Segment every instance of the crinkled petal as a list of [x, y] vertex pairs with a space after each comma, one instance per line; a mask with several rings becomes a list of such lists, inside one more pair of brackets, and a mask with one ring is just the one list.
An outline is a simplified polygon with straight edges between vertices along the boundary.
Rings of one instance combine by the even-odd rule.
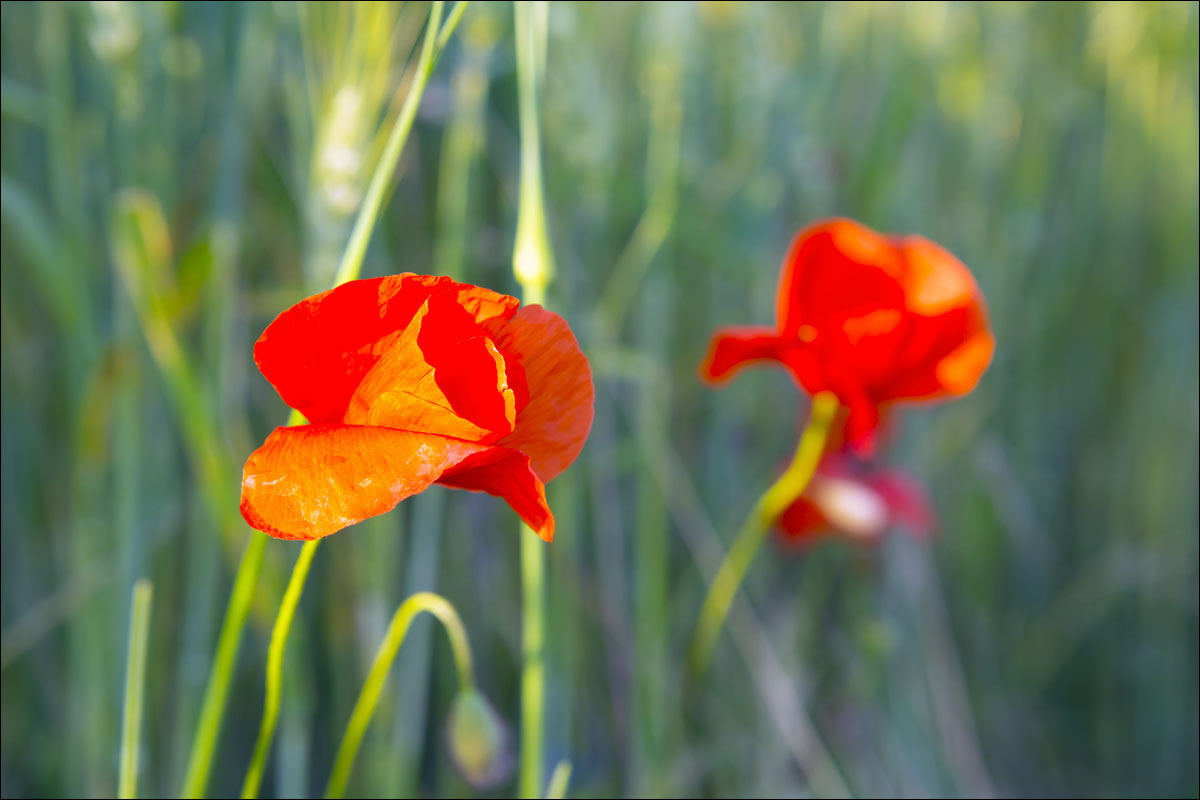
[[445, 294], [432, 296], [418, 310], [404, 330], [363, 379], [350, 400], [344, 420], [347, 424], [376, 425], [418, 432], [432, 433], [479, 442], [493, 442], [513, 430], [517, 412], [516, 396], [509, 384], [509, 373], [522, 370], [518, 363], [509, 364], [470, 314]]
[[544, 485], [532, 469], [529, 456], [517, 451], [501, 447], [492, 447], [466, 459], [442, 475], [438, 482], [450, 487], [484, 492], [504, 499], [523, 521], [545, 541], [553, 541], [555, 521], [546, 499]]
[[277, 538], [310, 540], [324, 537], [367, 518], [387, 512], [404, 499], [425, 489], [446, 471], [488, 447], [452, 438], [371, 426], [311, 425], [276, 428], [248, 459], [243, 472], [241, 511], [248, 524]]
[[363, 379], [407, 327], [415, 314], [432, 295], [444, 293], [455, 300], [480, 324], [509, 319], [517, 312], [518, 299], [478, 287], [454, 282], [447, 278], [406, 274], [353, 281], [303, 300], [280, 314], [261, 335], [254, 348], [255, 360], [266, 379], [276, 388], [285, 403], [303, 413], [313, 423], [341, 423], [350, 400]]
[[522, 307], [508, 323], [494, 334], [496, 343], [508, 363], [517, 362], [523, 369], [528, 388], [528, 403], [518, 415], [513, 433], [501, 439], [498, 444], [528, 454], [534, 472], [546, 484], [574, 462], [586, 440], [593, 420], [594, 390], [590, 367], [565, 319], [535, 304]]
[[700, 368], [700, 377], [709, 382], [722, 382], [731, 378], [736, 371], [750, 363], [769, 360], [784, 361], [790, 349], [775, 329], [762, 326], [732, 326], [720, 328], [714, 335], [707, 354]]

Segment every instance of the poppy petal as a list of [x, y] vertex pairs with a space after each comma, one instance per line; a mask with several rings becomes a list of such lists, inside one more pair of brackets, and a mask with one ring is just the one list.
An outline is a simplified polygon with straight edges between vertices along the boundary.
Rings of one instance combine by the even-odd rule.
[[819, 509], [831, 528], [851, 538], [862, 541], [877, 541], [886, 531], [890, 522], [890, 508], [884, 496], [877, 492], [872, 484], [856, 477], [827, 475], [817, 475], [804, 493]]
[[[434, 296], [429, 300], [431, 312], [422, 326], [418, 342], [429, 363], [434, 366], [436, 383], [450, 401], [456, 412], [491, 431], [506, 434], [513, 430], [518, 413], [528, 401], [528, 391], [521, 366], [515, 359], [509, 365], [497, 345], [458, 300], [445, 296]], [[512, 383], [520, 387], [520, 392], [515, 392], [509, 381], [513, 376], [521, 379]]]
[[241, 511], [248, 524], [277, 538], [310, 540], [323, 537], [362, 520], [389, 511], [402, 500], [425, 489], [451, 467], [484, 450], [486, 446], [446, 437], [371, 426], [310, 425], [276, 428], [246, 462], [242, 481]]
[[811, 348], [792, 347], [785, 352], [784, 363], [794, 378], [808, 393], [815, 395], [821, 392], [831, 392], [838, 398], [840, 409], [830, 434], [831, 441], [835, 441], [862, 455], [868, 455], [874, 448], [875, 432], [880, 420], [881, 412], [876, 400], [865, 391], [853, 370], [841, 363], [823, 361]]
[[936, 366], [935, 373], [940, 383], [950, 394], [959, 395], [964, 394], [972, 390], [991, 361], [994, 351], [994, 338], [985, 330], [977, 333], [939, 361]]
[[799, 336], [807, 341], [834, 333], [841, 327], [840, 320], [865, 314], [880, 309], [903, 308], [903, 293], [898, 281], [902, 266], [899, 253], [888, 239], [865, 226], [848, 219], [831, 219], [809, 226], [797, 235], [784, 262], [777, 297], [777, 316], [780, 335], [787, 338]]
[[905, 269], [903, 280], [909, 317], [905, 344], [896, 355], [892, 377], [875, 392], [881, 398], [929, 399], [947, 395], [962, 395], [972, 390], [991, 360], [994, 341], [989, 329], [983, 297], [972, 275], [962, 262], [936, 244], [917, 235], [893, 239], [904, 259]]
[[786, 345], [775, 329], [762, 326], [736, 326], [720, 328], [711, 341], [708, 352], [700, 368], [700, 377], [709, 382], [723, 382], [731, 378], [736, 371], [752, 362], [767, 360], [784, 360]]
[[518, 299], [440, 277], [405, 274], [353, 281], [305, 299], [280, 314], [261, 335], [254, 348], [254, 358], [262, 373], [289, 406], [297, 409], [312, 423], [337, 423], [343, 420], [349, 401], [364, 377], [404, 331], [418, 310], [434, 294], [444, 293], [466, 309], [478, 324], [509, 319], [517, 312]]
[[880, 401], [895, 399], [933, 399], [950, 395], [964, 395], [975, 387], [992, 359], [994, 348], [994, 338], [989, 330], [982, 306], [974, 305], [968, 308], [955, 310], [936, 318], [913, 318], [910, 325], [912, 342], [904, 347], [902, 356], [898, 360], [896, 373], [886, 385], [876, 390], [875, 394]]
[[828, 523], [818, 506], [803, 495], [790, 504], [779, 518], [777, 524], [785, 543], [796, 546], [807, 544], [818, 538], [828, 527]]
[[508, 324], [494, 334], [496, 344], [509, 362], [516, 361], [523, 369], [528, 388], [528, 403], [518, 415], [514, 432], [498, 441], [500, 445], [517, 450], [529, 456], [533, 470], [542, 481], [548, 483], [574, 461], [585, 443], [593, 419], [594, 389], [590, 367], [566, 321], [560, 316], [535, 304], [522, 307]]
[[508, 372], [521, 369], [517, 364], [508, 365], [490, 338], [483, 334], [469, 313], [446, 295], [430, 297], [418, 310], [400, 336], [362, 380], [350, 400], [344, 419], [346, 424], [373, 425], [454, 437], [476, 442], [491, 442], [512, 431], [516, 417], [516, 397], [508, 382]]
[[438, 483], [455, 488], [484, 492], [504, 499], [525, 523], [547, 542], [552, 541], [556, 522], [546, 500], [544, 484], [532, 470], [529, 455], [502, 447], [492, 447], [468, 457], [442, 475]]
[[880, 410], [878, 405], [862, 392], [851, 394], [848, 400], [842, 395], [838, 398], [847, 403], [848, 413], [846, 420], [845, 438], [848, 448], [859, 455], [868, 456], [874, 452], [875, 440], [874, 435], [880, 419]]
[[943, 247], [923, 237], [914, 235], [891, 238], [902, 259], [904, 266], [901, 281], [904, 288], [905, 304], [914, 313], [928, 317], [938, 316], [954, 309], [965, 307], [978, 301], [979, 292], [973, 276], [963, 263]]

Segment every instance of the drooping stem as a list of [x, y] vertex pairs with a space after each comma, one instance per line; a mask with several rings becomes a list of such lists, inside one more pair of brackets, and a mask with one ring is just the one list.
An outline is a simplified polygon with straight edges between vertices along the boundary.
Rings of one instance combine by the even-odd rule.
[[[205, 792], [242, 632], [245, 626], [260, 573], [267, 537], [255, 534], [251, 537], [237, 570], [229, 604], [224, 617], [189, 760], [182, 792], [182, 797], [201, 797]], [[409, 134], [425, 88], [440, 55], [463, 15], [468, 3], [462, 0], [456, 4], [444, 25], [440, 24], [443, 2], [433, 2], [422, 50], [412, 84], [373, 174], [336, 276], [334, 286], [359, 277], [371, 234], [386, 197], [386, 191]], [[304, 424], [305, 419], [293, 410], [288, 425]]]
[[[514, 6], [515, 37], [520, 127], [520, 179], [518, 217], [513, 256], [514, 273], [522, 287], [524, 303], [545, 303], [545, 290], [553, 276], [553, 263], [546, 226], [537, 109], [537, 94], [540, 62], [539, 53], [544, 53], [544, 24], [547, 9], [544, 3], [516, 2]], [[523, 610], [520, 751], [517, 794], [525, 798], [541, 797], [544, 768], [544, 721], [545, 687], [544, 643], [546, 622], [545, 575], [545, 543], [523, 524], [520, 538], [522, 598]]]
[[242, 798], [256, 798], [261, 781], [264, 766], [278, 716], [282, 681], [282, 670], [287, 641], [298, 603], [304, 587], [319, 540], [305, 542], [297, 559], [283, 597], [268, 648], [264, 709], [259, 732], [252, 758], [243, 785]]
[[817, 469], [838, 407], [836, 396], [823, 392], [814, 398], [810, 420], [802, 435], [792, 462], [776, 482], [760, 497], [744, 522], [709, 589], [701, 611], [689, 653], [689, 665], [698, 675], [707, 668], [714, 646], [737, 590], [771, 526], [787, 507], [802, 494]]
[[373, 715], [392, 664], [415, 617], [422, 612], [428, 612], [441, 622], [451, 645], [462, 692], [474, 687], [472, 659], [464, 626], [452, 605], [442, 597], [430, 592], [420, 592], [411, 596], [399, 606], [380, 645], [365, 683], [353, 710], [342, 741], [336, 756], [325, 794], [326, 798], [340, 798], [343, 794], [361, 742]]
[[144, 699], [145, 669], [153, 588], [150, 581], [143, 578], [134, 585], [130, 624], [125, 685], [125, 696], [118, 787], [118, 797], [123, 798], [136, 798], [141, 725]]

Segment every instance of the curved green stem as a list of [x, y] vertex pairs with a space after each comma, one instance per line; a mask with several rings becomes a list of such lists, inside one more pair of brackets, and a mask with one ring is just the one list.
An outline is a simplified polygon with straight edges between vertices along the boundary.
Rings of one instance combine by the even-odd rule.
[[758, 500], [740, 529], [710, 588], [703, 605], [689, 652], [689, 664], [695, 673], [700, 674], [707, 668], [717, 638], [738, 588], [772, 524], [805, 490], [821, 459], [838, 406], [836, 396], [822, 392], [813, 399], [811, 418], [802, 435], [792, 462], [784, 473]]
[[123, 798], [136, 798], [140, 736], [144, 697], [145, 670], [153, 586], [149, 580], [142, 578], [134, 585], [130, 623], [125, 688], [125, 698], [118, 787], [118, 797]]
[[242, 632], [251, 608], [268, 537], [255, 533], [250, 539], [239, 563], [229, 601], [219, 636], [216, 652], [206, 688], [181, 795], [186, 798], [203, 797], [206, 788]]
[[396, 610], [384, 639], [381, 643], [365, 683], [353, 710], [342, 741], [336, 756], [325, 794], [326, 798], [340, 798], [343, 794], [360, 745], [373, 715], [392, 664], [414, 618], [422, 612], [428, 612], [442, 623], [450, 643], [459, 677], [460, 687], [463, 691], [473, 689], [474, 683], [472, 660], [466, 632], [459, 616], [451, 604], [441, 596], [430, 592], [419, 592], [406, 599]]
[[[518, 215], [513, 257], [514, 273], [523, 290], [525, 304], [544, 304], [545, 290], [553, 275], [553, 265], [545, 216], [537, 109], [537, 90], [539, 74], [539, 52], [544, 52], [544, 43], [538, 43], [539, 33], [544, 36], [544, 26], [537, 25], [536, 14], [546, 14], [545, 7], [535, 8], [532, 2], [515, 2], [514, 15], [520, 130], [520, 178]], [[546, 618], [545, 583], [545, 543], [523, 524], [521, 534], [522, 605], [523, 609], [520, 749], [518, 783], [518, 794], [525, 798], [541, 797], [544, 766], [544, 721], [545, 687], [544, 643]]]
[[242, 789], [242, 798], [256, 798], [261, 781], [264, 765], [277, 721], [282, 683], [282, 667], [288, 637], [297, 606], [315, 553], [320, 540], [314, 540], [305, 543], [297, 559], [283, 597], [269, 644], [266, 674], [266, 688], [263, 714], [257, 741]]

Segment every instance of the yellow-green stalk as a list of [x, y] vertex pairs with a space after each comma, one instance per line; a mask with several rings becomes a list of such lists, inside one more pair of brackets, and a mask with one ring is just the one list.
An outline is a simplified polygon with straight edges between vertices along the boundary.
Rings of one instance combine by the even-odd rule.
[[141, 726], [144, 705], [145, 671], [153, 591], [152, 582], [143, 578], [135, 584], [133, 592], [126, 671], [124, 713], [123, 718], [118, 787], [118, 798], [136, 798]]
[[[544, 2], [515, 2], [514, 7], [515, 39], [518, 83], [520, 145], [520, 179], [518, 215], [513, 255], [514, 274], [522, 288], [524, 303], [544, 304], [547, 287], [553, 276], [553, 263], [546, 226], [536, 97], [544, 51], [546, 6]], [[520, 749], [518, 793], [523, 798], [541, 797], [544, 766], [544, 721], [545, 687], [544, 641], [546, 620], [545, 597], [545, 543], [523, 524], [520, 539], [523, 608]]]
[[814, 397], [810, 420], [803, 433], [793, 460], [785, 472], [758, 500], [739, 531], [710, 588], [701, 611], [689, 653], [689, 665], [697, 674], [706, 670], [716, 640], [737, 590], [772, 524], [802, 493], [809, 483], [821, 459], [838, 406], [836, 396], [823, 392]]
[[243, 783], [242, 798], [256, 798], [260, 784], [267, 753], [270, 746], [279, 712], [283, 661], [291, 625], [313, 559], [320, 540], [314, 540], [304, 544], [298, 557], [282, 600], [269, 645], [266, 674], [266, 688], [262, 720], [252, 759]]

